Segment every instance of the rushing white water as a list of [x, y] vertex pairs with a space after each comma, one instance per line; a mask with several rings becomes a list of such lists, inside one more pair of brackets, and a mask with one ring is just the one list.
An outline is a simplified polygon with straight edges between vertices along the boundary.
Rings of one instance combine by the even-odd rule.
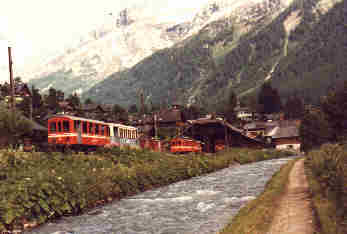
[[30, 232], [25, 232], [32, 234], [95, 234], [103, 233], [108, 234], [170, 234], [182, 234], [189, 233], [200, 234], [215, 233], [224, 227], [246, 202], [252, 200], [263, 191], [265, 184], [280, 167], [291, 159], [279, 159], [260, 162], [234, 167], [227, 168], [217, 172], [183, 181], [154, 190], [145, 192], [113, 203], [80, 216], [70, 217], [65, 217], [52, 223], [49, 223]]

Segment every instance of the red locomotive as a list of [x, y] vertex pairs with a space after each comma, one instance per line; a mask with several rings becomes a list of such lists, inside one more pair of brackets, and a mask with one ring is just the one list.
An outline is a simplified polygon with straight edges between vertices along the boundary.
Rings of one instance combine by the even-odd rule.
[[137, 145], [138, 133], [137, 128], [120, 124], [108, 123], [101, 121], [89, 119], [66, 115], [53, 115], [48, 121], [48, 143], [60, 147], [68, 147], [82, 149], [100, 146], [118, 146], [127, 145], [132, 146]]
[[202, 143], [199, 141], [186, 137], [175, 137], [177, 138], [173, 138], [170, 142], [170, 152], [173, 153], [185, 153], [196, 152], [194, 153], [202, 152]]

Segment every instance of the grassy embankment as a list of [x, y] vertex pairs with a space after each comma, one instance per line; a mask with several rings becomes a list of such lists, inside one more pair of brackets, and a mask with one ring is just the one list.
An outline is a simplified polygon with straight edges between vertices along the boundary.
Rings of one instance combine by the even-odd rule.
[[320, 233], [325, 234], [343, 234], [347, 233], [347, 146], [345, 146], [328, 144], [321, 147], [321, 149], [310, 152], [305, 163], [307, 173], [312, 194], [313, 205], [317, 219], [319, 222]]
[[262, 233], [267, 233], [275, 214], [274, 210], [276, 210], [277, 205], [285, 191], [288, 181], [290, 172], [296, 160], [294, 160], [283, 166], [279, 171], [275, 173], [271, 180], [268, 182], [263, 193], [256, 199], [250, 202], [240, 210], [236, 216], [232, 220], [219, 234], [239, 234]]
[[140, 150], [126, 150], [114, 149], [87, 155], [83, 154], [42, 153], [38, 152], [29, 153], [6, 150], [0, 151], [0, 231], [9, 230], [21, 230], [27, 227], [34, 226], [65, 215], [76, 215], [96, 206], [150, 189], [221, 169], [237, 163], [245, 163], [289, 156], [288, 152], [258, 150], [236, 149], [213, 155], [171, 155]]

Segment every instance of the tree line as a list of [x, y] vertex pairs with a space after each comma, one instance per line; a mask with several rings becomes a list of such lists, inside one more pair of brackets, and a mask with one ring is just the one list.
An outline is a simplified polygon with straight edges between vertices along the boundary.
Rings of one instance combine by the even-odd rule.
[[337, 87], [330, 90], [326, 96], [322, 97], [318, 105], [306, 109], [302, 119], [302, 122], [300, 130], [300, 134], [302, 139], [303, 149], [306, 151], [318, 147], [323, 144], [328, 142], [333, 143], [337, 143], [346, 142], [347, 138], [347, 81], [345, 81], [342, 87]]
[[[256, 112], [263, 114], [268, 114], [282, 112], [286, 119], [302, 119], [300, 130], [304, 150], [311, 149], [326, 142], [334, 142], [346, 140], [347, 132], [347, 93], [347, 82], [342, 89], [331, 90], [327, 96], [323, 98], [318, 106], [308, 108], [304, 108], [304, 103], [295, 93], [283, 104], [280, 96], [277, 90], [271, 86], [271, 82], [265, 82], [260, 89], [257, 96], [247, 97], [240, 99], [241, 106], [247, 107]], [[16, 109], [18, 113], [8, 113], [2, 103], [0, 115], [1, 129], [7, 129], [5, 134], [13, 132], [13, 128], [17, 128], [24, 132], [28, 125], [20, 122], [18, 117], [19, 113], [28, 117], [32, 115], [33, 119], [45, 126], [47, 121], [43, 118], [50, 113], [52, 114], [64, 111], [59, 103], [64, 102], [73, 107], [81, 107], [82, 105], [95, 104], [90, 98], [86, 99], [83, 103], [77, 94], [70, 94], [67, 98], [62, 91], [50, 88], [47, 94], [40, 94], [38, 89], [33, 86], [31, 88], [31, 97], [23, 97], [23, 101], [16, 104]], [[110, 114], [113, 119], [126, 122], [130, 114], [139, 117], [143, 114], [150, 114], [163, 108], [163, 105], [147, 103], [140, 108], [134, 103], [127, 109], [117, 104], [113, 104]], [[216, 107], [214, 113], [223, 115], [227, 120], [233, 124], [237, 124], [236, 114], [234, 110], [238, 103], [238, 96], [231, 90], [226, 100], [220, 102], [220, 105]], [[202, 117], [211, 111], [204, 107], [197, 105], [192, 105], [181, 108], [183, 119], [196, 119]], [[10, 94], [9, 83], [0, 85], [0, 101]], [[14, 80], [16, 84], [24, 84], [19, 77]], [[84, 117], [83, 113], [79, 113], [79, 117]], [[18, 127], [13, 127], [16, 125], [13, 120], [18, 123]]]

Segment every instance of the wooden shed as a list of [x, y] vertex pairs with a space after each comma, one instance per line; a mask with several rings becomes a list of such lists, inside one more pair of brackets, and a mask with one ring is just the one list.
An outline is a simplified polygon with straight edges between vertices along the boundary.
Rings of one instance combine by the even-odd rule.
[[185, 130], [183, 134], [192, 138], [203, 142], [204, 144], [203, 151], [212, 153], [223, 149], [226, 147], [242, 147], [253, 148], [257, 149], [266, 148], [270, 147], [270, 146], [259, 140], [251, 138], [243, 134], [243, 130], [237, 128], [233, 126], [229, 123], [224, 120], [214, 119], [200, 119], [196, 120], [188, 120], [189, 126]]

